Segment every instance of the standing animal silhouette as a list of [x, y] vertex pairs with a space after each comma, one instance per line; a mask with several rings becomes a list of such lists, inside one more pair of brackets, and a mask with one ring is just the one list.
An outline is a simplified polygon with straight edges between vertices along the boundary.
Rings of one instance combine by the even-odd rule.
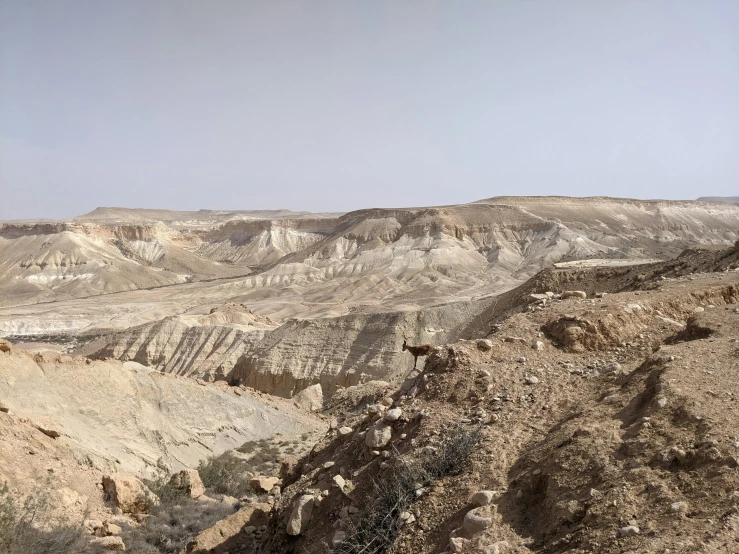
[[435, 346], [428, 344], [413, 346], [407, 344], [407, 340], [404, 336], [404, 341], [402, 347], [402, 351], [407, 351], [414, 356], [414, 368], [415, 370], [418, 358], [420, 356], [427, 357], [433, 350]]

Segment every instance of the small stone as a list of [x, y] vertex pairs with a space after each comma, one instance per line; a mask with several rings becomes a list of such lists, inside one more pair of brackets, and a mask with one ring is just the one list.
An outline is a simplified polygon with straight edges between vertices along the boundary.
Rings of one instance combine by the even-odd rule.
[[483, 515], [478, 511], [482, 508], [475, 508], [467, 513], [464, 518], [463, 525], [464, 530], [471, 535], [476, 534], [486, 529], [492, 525], [492, 518]]
[[539, 351], [544, 350], [545, 346], [545, 344], [541, 341], [537, 341], [532, 345], [532, 349], [536, 351]]
[[4, 403], [0, 401], [0, 412], [7, 413], [9, 412], [9, 407]]
[[352, 434], [353, 433], [353, 429], [352, 428], [347, 426], [343, 426], [338, 429], [337, 432], [340, 437], [346, 437]]
[[503, 554], [504, 550], [508, 545], [508, 541], [498, 541], [494, 543], [486, 546], [482, 550], [483, 554]]
[[525, 379], [526, 384], [533, 385], [537, 384], [539, 383], [539, 379], [535, 376], [531, 375], [533, 376], [527, 376]]
[[464, 551], [467, 545], [470, 541], [467, 539], [459, 537], [452, 537], [449, 541], [449, 546], [450, 550], [454, 553], [460, 553]]
[[103, 532], [105, 536], [122, 535], [122, 528], [119, 526], [111, 522], [106, 522], [103, 526]]
[[493, 346], [493, 342], [491, 340], [487, 339], [479, 339], [476, 344], [477, 344], [477, 348], [482, 351], [488, 351], [492, 350]]
[[402, 417], [402, 408], [395, 408], [387, 411], [384, 416], [385, 421], [392, 422], [396, 421]]
[[487, 490], [481, 490], [472, 495], [470, 499], [470, 503], [478, 507], [490, 505], [495, 497], [496, 493], [495, 491]]
[[598, 368], [598, 372], [602, 374], [610, 373], [621, 369], [621, 365], [619, 363], [615, 362], [610, 364], [609, 364], [602, 368]]
[[117, 551], [125, 551], [126, 549], [123, 539], [119, 536], [107, 536], [105, 537], [96, 538], [90, 541], [90, 545], [100, 548], [104, 550]]
[[619, 530], [619, 537], [628, 537], [636, 535], [640, 533], [640, 528], [635, 525], [629, 525], [624, 527]]
[[61, 436], [61, 434], [51, 426], [49, 424], [41, 423], [39, 424], [35, 424], [34, 427], [39, 431], [45, 435], [51, 438], [55, 439]]
[[671, 512], [680, 514], [685, 513], [688, 511], [688, 507], [687, 503], [682, 501], [678, 501], [671, 504], [670, 508]]
[[565, 291], [561, 293], [561, 299], [573, 298], [577, 298], [586, 299], [588, 294], [584, 291]]
[[346, 538], [346, 532], [341, 530], [337, 530], [334, 534], [331, 540], [331, 544], [333, 548], [337, 548]]
[[335, 475], [332, 479], [335, 485], [341, 490], [343, 490], [346, 484], [346, 482], [344, 478], [340, 475]]
[[384, 421], [380, 421], [368, 430], [365, 439], [365, 444], [372, 449], [383, 448], [389, 443], [392, 438], [392, 426], [387, 425]]
[[666, 407], [666, 406], [668, 402], [666, 397], [662, 396], [661, 396], [656, 399], [656, 404], [660, 409]]
[[525, 357], [522, 356], [518, 358], [518, 362], [521, 363], [526, 363], [527, 360], [526, 357]]

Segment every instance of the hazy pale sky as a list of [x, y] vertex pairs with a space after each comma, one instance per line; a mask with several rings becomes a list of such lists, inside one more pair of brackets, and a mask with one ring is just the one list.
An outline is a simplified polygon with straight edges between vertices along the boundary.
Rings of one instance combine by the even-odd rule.
[[277, 0], [0, 0], [0, 219], [73, 216], [100, 206], [338, 211], [369, 207], [461, 203], [497, 195], [599, 195], [674, 198], [739, 194], [739, 0], [422, 0], [307, 0], [302, 2]]

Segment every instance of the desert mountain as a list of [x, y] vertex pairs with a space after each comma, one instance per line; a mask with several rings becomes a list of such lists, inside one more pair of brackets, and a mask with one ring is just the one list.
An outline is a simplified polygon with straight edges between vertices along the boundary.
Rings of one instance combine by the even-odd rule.
[[[689, 246], [729, 245], [739, 238], [739, 206], [724, 203], [645, 201], [612, 198], [498, 197], [464, 205], [424, 208], [362, 210], [338, 216], [252, 212], [182, 212], [100, 209], [75, 221], [33, 225], [5, 224], [0, 230], [2, 256], [0, 332], [17, 340], [71, 340], [88, 343], [78, 352], [100, 358], [129, 359], [162, 371], [208, 379], [229, 379], [263, 391], [288, 397], [318, 382], [326, 393], [369, 380], [401, 378], [412, 364], [399, 348], [405, 338], [417, 343], [439, 344], [467, 337], [469, 322], [501, 299], [497, 295], [522, 283], [544, 267], [582, 263], [618, 265], [673, 258]], [[254, 315], [247, 321], [235, 316], [237, 310]]]

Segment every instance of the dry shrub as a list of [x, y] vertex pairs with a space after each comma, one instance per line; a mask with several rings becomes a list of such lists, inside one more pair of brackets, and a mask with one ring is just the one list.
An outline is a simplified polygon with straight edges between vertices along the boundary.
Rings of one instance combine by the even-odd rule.
[[163, 473], [152, 480], [146, 480], [145, 484], [160, 498], [160, 505], [152, 509], [151, 515], [142, 526], [123, 525], [123, 538], [128, 552], [135, 554], [179, 554], [197, 534], [234, 512], [234, 508], [229, 504], [212, 501], [200, 501], [192, 499], [182, 491], [169, 484], [170, 476]]
[[456, 475], [463, 469], [473, 449], [481, 437], [481, 426], [471, 430], [458, 426], [445, 433], [440, 448], [416, 462], [405, 463], [386, 480], [375, 481], [372, 494], [365, 500], [365, 507], [356, 519], [349, 522], [346, 539], [337, 547], [332, 550], [333, 554], [382, 554], [391, 548], [402, 526], [400, 515], [409, 509], [417, 497], [418, 491], [432, 482], [450, 475]]
[[0, 554], [76, 554], [82, 551], [86, 540], [81, 525], [74, 525], [65, 518], [54, 513], [52, 500], [48, 492], [48, 487], [38, 488], [22, 499], [15, 498], [5, 483], [0, 488]]

